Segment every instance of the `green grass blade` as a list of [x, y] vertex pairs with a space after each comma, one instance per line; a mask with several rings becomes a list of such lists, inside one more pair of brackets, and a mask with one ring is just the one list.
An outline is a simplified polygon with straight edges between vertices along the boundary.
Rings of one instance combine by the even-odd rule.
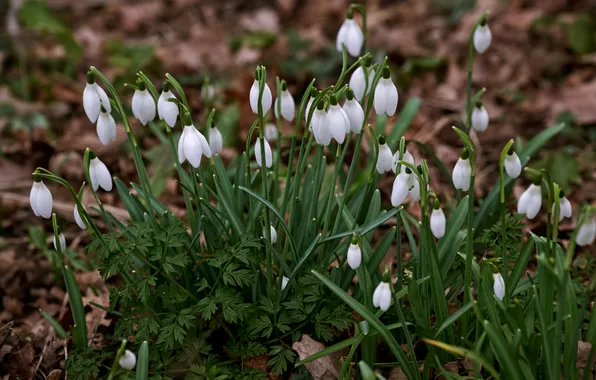
[[67, 339], [68, 335], [62, 326], [52, 317], [43, 310], [40, 308], [39, 310], [41, 314], [46, 320], [54, 329], [59, 336], [63, 339]]
[[483, 326], [491, 343], [494, 352], [498, 360], [505, 372], [509, 374], [508, 379], [525, 380], [520, 366], [516, 358], [516, 354], [517, 349], [514, 349], [506, 342], [501, 330], [496, 327], [487, 320], [483, 321]]
[[141, 346], [139, 352], [136, 368], [136, 380], [148, 380], [149, 356], [149, 343], [146, 341], [144, 341]]
[[443, 331], [449, 327], [463, 316], [467, 311], [471, 309], [473, 305], [472, 303], [468, 303], [467, 305], [463, 306], [459, 309], [443, 322], [443, 323], [437, 331], [435, 335], [437, 336]]
[[67, 266], [63, 266], [62, 269], [70, 304], [74, 322], [75, 324], [73, 328], [73, 341], [76, 348], [84, 351], [88, 348], [87, 341], [87, 334], [85, 314], [80, 290], [71, 269]]
[[114, 182], [116, 186], [119, 196], [133, 221], [139, 221], [143, 220], [143, 214], [147, 211], [145, 207], [131, 194], [127, 186], [118, 178], [114, 177]]
[[532, 253], [532, 249], [534, 246], [533, 236], [530, 236], [521, 251], [515, 264], [515, 265], [508, 278], [508, 283], [506, 287], [506, 291], [509, 292], [516, 288], [524, 272], [527, 267], [528, 262], [531, 257]]
[[438, 241], [438, 256], [440, 263], [442, 276], [445, 277], [455, 257], [457, 251], [463, 240], [458, 238], [458, 234], [467, 218], [468, 208], [468, 203], [467, 198], [470, 196], [467, 196], [462, 199], [458, 206], [453, 213], [448, 219], [445, 235]]
[[455, 355], [460, 356], [467, 358], [485, 368], [490, 372], [494, 379], [501, 379], [498, 373], [488, 360], [483, 357], [475, 352], [471, 350], [461, 347], [450, 345], [443, 342], [438, 341], [425, 338], [422, 340], [431, 345], [442, 349]]

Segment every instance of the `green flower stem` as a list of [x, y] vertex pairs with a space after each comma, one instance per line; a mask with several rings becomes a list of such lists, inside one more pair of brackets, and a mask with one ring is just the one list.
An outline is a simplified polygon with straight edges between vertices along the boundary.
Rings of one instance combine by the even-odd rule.
[[282, 117], [281, 112], [281, 99], [280, 99], [282, 91], [280, 78], [276, 76], [276, 84], [277, 98], [280, 101], [274, 101], [273, 105], [276, 109], [278, 117], [276, 119], [276, 128], [278, 136], [276, 143], [276, 153], [277, 159], [274, 160], [274, 177], [275, 179], [273, 189], [272, 202], [275, 206], [277, 203], [277, 197], [279, 190], [280, 185], [279, 178], [279, 170], [281, 159], [281, 121]]
[[[121, 115], [127, 136], [132, 148], [134, 162], [143, 190], [144, 199], [148, 210], [153, 210], [151, 200], [153, 196], [151, 189], [150, 183], [145, 165], [141, 155], [140, 149], [132, 131], [125, 112], [124, 111], [121, 101], [117, 92], [111, 83], [98, 69], [91, 65], [90, 71], [100, 79], [108, 89], [116, 105], [117, 112]], [[153, 214], [151, 216], [151, 220], [154, 227], [157, 225]]]
[[503, 277], [505, 285], [505, 296], [504, 301], [506, 305], [509, 300], [509, 294], [510, 290], [508, 285], [509, 266], [508, 259], [508, 255], [506, 243], [506, 220], [505, 189], [505, 185], [504, 162], [512, 146], [514, 141], [511, 139], [505, 146], [501, 152], [499, 163], [499, 174], [500, 196], [500, 208], [501, 230], [501, 251], [503, 267]]
[[124, 354], [126, 348], [127, 342], [125, 338], [122, 342], [120, 347], [117, 352], [112, 366], [110, 372], [108, 376], [108, 380], [112, 380], [118, 370], [119, 362], [120, 357]]
[[93, 195], [93, 196], [97, 203], [100, 209], [100, 213], [101, 213], [107, 225], [108, 225], [109, 231], [113, 233], [115, 231], [111, 222], [104, 207], [95, 190], [91, 181], [90, 174], [90, 156], [91, 150], [87, 147], [84, 154], [84, 172], [85, 178]]
[[468, 60], [467, 77], [466, 100], [466, 134], [470, 135], [471, 125], [471, 118], [473, 106], [472, 97], [472, 77], [474, 61], [475, 53], [473, 38], [476, 28], [488, 17], [488, 12], [484, 12], [477, 20], [474, 25], [470, 34], [468, 46]]
[[[337, 184], [337, 180], [339, 175], [339, 170], [341, 169], [342, 163], [340, 159], [341, 158], [342, 144], [337, 144], [335, 159], [334, 173], [331, 186], [329, 187], [327, 201], [327, 205], [325, 213], [323, 225], [323, 235], [327, 230], [329, 221], [333, 202], [333, 196], [335, 192]], [[341, 216], [338, 212], [337, 217]]]
[[[392, 289], [392, 296], [394, 300], [395, 309], [397, 310], [399, 321], [402, 325], [402, 330], [405, 336], [408, 347], [408, 351], [411, 356], [412, 361], [416, 364], [416, 355], [414, 349], [412, 338], [409, 332], [407, 324], [402, 309], [400, 305], [400, 300], [397, 296], [397, 293], [395, 289], [393, 289], [393, 285], [391, 285]], [[416, 379], [420, 379], [420, 375], [419, 371], [415, 371]]]

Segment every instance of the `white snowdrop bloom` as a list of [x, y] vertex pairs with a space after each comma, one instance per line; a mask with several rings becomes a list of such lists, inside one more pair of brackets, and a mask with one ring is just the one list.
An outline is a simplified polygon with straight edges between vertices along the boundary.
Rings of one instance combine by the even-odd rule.
[[521, 214], [525, 214], [528, 219], [532, 219], [536, 217], [536, 216], [540, 210], [542, 202], [542, 193], [540, 185], [531, 184], [527, 190], [521, 195], [518, 201], [518, 207], [517, 211]]
[[287, 89], [287, 85], [284, 81], [282, 84], [282, 91], [276, 100], [274, 107], [274, 113], [276, 118], [280, 117], [278, 113], [278, 104], [281, 110], [281, 115], [285, 120], [290, 121], [294, 120], [295, 108], [295, 103], [293, 97]]
[[587, 218], [579, 229], [576, 236], [576, 244], [580, 246], [585, 246], [593, 244], [595, 240], [596, 236], [596, 216], [592, 216]]
[[434, 236], [438, 239], [442, 238], [444, 236], [446, 227], [446, 218], [444, 213], [441, 208], [434, 208], [431, 214], [430, 223], [431, 230]]
[[170, 99], [175, 99], [175, 97], [166, 84], [164, 84], [164, 88], [161, 93], [158, 99], [157, 107], [158, 115], [160, 120], [164, 120], [168, 126], [172, 128], [175, 126], [176, 122], [179, 112], [178, 105], [173, 102], [167, 100]]
[[52, 212], [53, 198], [51, 193], [42, 180], [38, 178], [34, 175], [34, 182], [30, 194], [30, 204], [33, 211], [36, 216], [40, 216], [47, 219], [51, 218]]
[[221, 133], [217, 127], [213, 126], [212, 126], [209, 132], [209, 143], [210, 149], [212, 154], [218, 154], [222, 152], [223, 148], [223, 137]]
[[184, 124], [186, 124], [184, 128], [178, 144], [178, 156], [180, 164], [187, 160], [194, 168], [198, 168], [200, 165], [201, 159], [203, 155], [209, 159], [212, 155], [211, 149], [207, 140], [202, 133], [198, 131], [190, 121], [190, 115], [185, 115], [187, 119]]
[[[251, 107], [253, 113], [258, 114], [258, 109], [259, 87], [259, 82], [255, 79], [252, 86], [250, 90], [249, 98]], [[272, 103], [272, 95], [269, 87], [266, 82], [265, 84], [262, 96], [262, 111], [264, 116], [268, 112], [271, 107]]]
[[284, 290], [286, 288], [289, 281], [289, 279], [285, 276], [283, 276], [282, 279], [281, 290]]
[[375, 89], [374, 98], [374, 108], [377, 115], [387, 114], [389, 116], [393, 116], [396, 111], [398, 103], [398, 92], [396, 87], [391, 80], [389, 69], [386, 67], [383, 71], [383, 78], [380, 79]]
[[275, 141], [278, 139], [279, 135], [276, 125], [272, 123], [267, 123], [265, 126], [264, 131], [264, 135], [267, 141]]
[[388, 172], [392, 170], [393, 156], [391, 150], [387, 144], [386, 144], [384, 136], [379, 137], [379, 147], [378, 158], [376, 168], [378, 173], [382, 174]]
[[485, 108], [482, 104], [476, 104], [472, 112], [471, 119], [472, 127], [475, 131], [480, 132], [485, 132], [488, 127], [489, 121], [489, 117], [488, 113]]
[[90, 181], [94, 191], [98, 190], [100, 186], [106, 191], [112, 191], [112, 178], [110, 173], [108, 169], [104, 163], [96, 156], [90, 160], [89, 167], [89, 171]]
[[156, 108], [155, 102], [150, 92], [146, 88], [144, 82], [140, 82], [139, 89], [134, 92], [132, 99], [132, 111], [134, 116], [144, 125], [151, 121], [155, 118]]
[[311, 123], [313, 133], [315, 137], [316, 142], [321, 145], [328, 146], [331, 140], [331, 133], [329, 129], [328, 114], [324, 109], [322, 101], [318, 106], [316, 110], [314, 111]]
[[[397, 171], [397, 167], [399, 163], [400, 159], [399, 158], [400, 153], [398, 149], [394, 155], [393, 157], [392, 166], [392, 170], [395, 174]], [[409, 151], [405, 150], [402, 160], [403, 161], [408, 163], [412, 165], [416, 165], [413, 157]], [[403, 172], [405, 171], [406, 167], [405, 165], [402, 165], [400, 171]]]
[[[61, 234], [60, 232], [59, 237], [60, 247], [60, 251], [64, 251], [64, 250], [66, 247], [66, 242], [65, 237], [62, 232]], [[54, 234], [53, 244], [56, 251], [58, 251], [58, 249], [55, 235]]]
[[461, 153], [467, 158], [460, 157], [456, 163], [452, 173], [452, 178], [454, 185], [456, 189], [460, 189], [464, 191], [468, 191], [470, 186], [471, 174], [471, 167], [468, 155], [467, 153]]
[[92, 123], [96, 122], [100, 114], [100, 110], [102, 105], [109, 114], [111, 111], [111, 105], [108, 97], [106, 93], [95, 81], [93, 74], [89, 73], [87, 75], [87, 82], [83, 92], [83, 106], [87, 116]]
[[[304, 117], [305, 123], [308, 123], [308, 119], [310, 111], [310, 109], [315, 99], [319, 92], [318, 91], [314, 86], [311, 90], [311, 94], [307, 103], [305, 109]], [[309, 131], [313, 132], [312, 131], [312, 124], [313, 123], [309, 124]]]
[[409, 194], [412, 198], [414, 201], [418, 202], [420, 199], [420, 184], [418, 176], [414, 173], [410, 176], [410, 187]]
[[411, 178], [412, 174], [409, 168], [404, 171], [398, 174], [395, 179], [393, 185], [391, 197], [391, 202], [393, 207], [397, 207], [402, 204], [405, 200], [409, 192], [412, 183]]
[[[265, 164], [267, 168], [271, 168], [272, 164], [272, 151], [267, 139], [264, 139], [264, 144], [265, 154]], [[257, 163], [259, 167], [262, 167], [262, 154], [261, 147], [260, 138], [257, 138], [255, 144], [255, 156]]]
[[86, 226], [78, 210], [77, 204], [75, 202], [73, 214], [76, 224], [83, 230], [87, 229], [86, 228]]
[[[277, 242], [277, 232], [273, 225], [270, 225], [270, 229], [271, 243], [274, 244]], [[266, 237], [266, 231], [264, 227], [263, 232], [263, 236]]]
[[350, 130], [350, 124], [347, 116], [341, 107], [337, 104], [337, 100], [333, 96], [331, 99], [331, 105], [327, 113], [327, 121], [329, 130], [331, 137], [337, 141], [337, 143], [342, 144], [345, 140], [346, 135]]
[[480, 24], [474, 31], [473, 40], [474, 47], [478, 54], [484, 53], [489, 47], [491, 43], [492, 39], [492, 34], [486, 22], [484, 25]]
[[348, 99], [344, 102], [343, 109], [349, 121], [351, 131], [357, 134], [361, 132], [364, 121], [364, 112], [359, 102], [355, 99], [352, 91], [348, 88]]
[[347, 52], [353, 57], [357, 57], [359, 56], [363, 45], [364, 39], [363, 33], [360, 27], [353, 18], [351, 11], [348, 14], [346, 19], [339, 29], [336, 40], [337, 51], [342, 52], [342, 43], [346, 46]]
[[119, 358], [119, 365], [123, 368], [129, 370], [135, 369], [134, 368], [136, 364], [136, 358], [135, 354], [131, 351], [127, 349], [123, 355]]
[[495, 295], [499, 301], [502, 301], [505, 295], [505, 283], [501, 274], [499, 273], [493, 273], [493, 281], [494, 279], [493, 290]]
[[[570, 202], [565, 196], [561, 196], [563, 197], [560, 197], [559, 212], [559, 222], [561, 221], [565, 218], [571, 218], [572, 216], [572, 207]], [[552, 209], [552, 213], [554, 216], [555, 212], [555, 205], [553, 202]]]
[[204, 102], [209, 103], [210, 103], [214, 100], [215, 96], [215, 90], [214, 86], [210, 83], [210, 81], [209, 77], [205, 77], [201, 91], [202, 99], [203, 97]]
[[509, 176], [512, 178], [517, 178], [521, 174], [522, 168], [521, 162], [517, 154], [512, 150], [510, 150], [506, 157], [504, 161], [504, 167], [507, 174]]
[[116, 139], [116, 124], [114, 119], [111, 114], [106, 111], [103, 108], [97, 120], [96, 129], [100, 142], [104, 145], [108, 144]]
[[359, 101], [362, 101], [363, 97], [369, 94], [371, 88], [373, 83], [374, 79], [375, 72], [370, 64], [367, 66], [365, 62], [364, 64], [368, 73], [368, 81], [365, 80], [365, 74], [364, 70], [362, 66], [357, 67], [351, 76], [349, 83], [349, 87], [354, 93], [355, 98]]
[[375, 290], [373, 294], [373, 305], [378, 308], [379, 308], [383, 311], [387, 311], [391, 303], [391, 292], [390, 283], [382, 281], [378, 285]]
[[348, 249], [347, 256], [347, 262], [350, 267], [354, 270], [355, 270], [360, 267], [362, 259], [362, 253], [357, 241], [357, 238], [353, 238], [351, 243]]

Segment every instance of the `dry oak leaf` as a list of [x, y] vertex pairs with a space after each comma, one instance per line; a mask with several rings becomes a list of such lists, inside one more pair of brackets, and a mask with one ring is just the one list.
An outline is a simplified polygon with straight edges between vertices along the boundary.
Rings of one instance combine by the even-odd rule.
[[[338, 360], [334, 360], [332, 356], [328, 355], [305, 364], [306, 367], [313, 378], [314, 379], [318, 379], [331, 380], [338, 379], [339, 374], [340, 364]], [[308, 334], [303, 334], [300, 340], [292, 344], [292, 348], [298, 353], [300, 360], [302, 360], [312, 355], [325, 349], [325, 345], [313, 339]]]

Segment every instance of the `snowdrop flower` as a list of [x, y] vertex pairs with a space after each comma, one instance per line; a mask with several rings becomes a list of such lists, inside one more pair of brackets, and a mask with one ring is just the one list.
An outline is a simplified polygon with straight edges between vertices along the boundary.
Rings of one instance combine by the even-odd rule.
[[280, 117], [278, 113], [278, 106], [281, 110], [281, 115], [285, 120], [290, 121], [294, 120], [295, 108], [295, 103], [293, 98], [289, 91], [288, 91], [286, 82], [283, 80], [281, 87], [281, 93], [276, 100], [274, 108], [274, 113], [277, 119]]
[[[349, 88], [353, 90], [355, 97], [358, 101], [362, 101], [363, 97], [369, 94], [371, 88], [374, 80], [375, 73], [372, 67], [372, 60], [369, 55], [363, 59], [360, 66], [356, 68], [351, 77], [349, 83]], [[368, 74], [368, 78], [369, 79], [365, 80], [365, 69]]]
[[40, 216], [47, 219], [51, 218], [52, 212], [53, 198], [51, 193], [42, 180], [36, 175], [34, 175], [34, 182], [30, 194], [30, 204], [35, 216]]
[[412, 198], [414, 201], [418, 202], [420, 199], [420, 184], [418, 176], [414, 173], [413, 173], [410, 178], [410, 187], [409, 194]]
[[480, 132], [484, 132], [488, 128], [489, 120], [489, 116], [485, 108], [479, 101], [475, 106], [472, 113], [471, 118], [472, 127], [475, 131]]
[[289, 281], [289, 279], [285, 276], [283, 276], [282, 279], [281, 290], [284, 290], [286, 288]]
[[331, 104], [327, 113], [327, 121], [329, 130], [331, 137], [337, 141], [337, 143], [342, 144], [345, 140], [346, 135], [350, 130], [350, 123], [346, 114], [339, 104], [337, 103], [337, 99], [335, 96], [331, 96], [330, 100], [330, 104]]
[[212, 126], [209, 133], [209, 144], [212, 154], [218, 154], [222, 152], [223, 148], [223, 138], [221, 133], [217, 127], [213, 126]]
[[111, 105], [108, 97], [106, 93], [95, 81], [93, 73], [89, 72], [87, 74], [87, 82], [83, 92], [83, 106], [87, 116], [92, 123], [96, 122], [100, 114], [100, 110], [102, 105], [109, 114], [111, 111]]
[[494, 279], [493, 290], [495, 295], [499, 301], [502, 301], [505, 295], [505, 284], [502, 275], [499, 273], [493, 273], [493, 281]]
[[378, 158], [376, 167], [377, 171], [381, 174], [388, 172], [392, 170], [393, 156], [391, 150], [386, 143], [385, 138], [382, 134], [379, 138], [379, 147]]
[[[265, 164], [267, 168], [271, 168], [272, 164], [272, 151], [268, 142], [265, 138], [263, 142], [264, 144], [265, 154]], [[257, 138], [255, 144], [255, 156], [257, 163], [259, 167], [262, 167], [262, 154], [261, 147], [260, 138]]]
[[347, 51], [351, 56], [355, 57], [359, 56], [363, 45], [364, 39], [363, 33], [359, 26], [353, 18], [352, 10], [349, 10], [346, 19], [340, 28], [337, 35], [336, 42], [336, 47], [339, 52], [343, 52], [342, 43], [345, 45]]
[[364, 120], [364, 112], [359, 102], [354, 98], [354, 94], [352, 90], [348, 88], [347, 93], [347, 99], [344, 103], [343, 110], [347, 116], [349, 121], [351, 131], [357, 134], [361, 132]]
[[184, 163], [188, 158], [189, 163], [195, 168], [199, 167], [203, 155], [208, 158], [211, 158], [212, 154], [211, 149], [204, 135], [196, 129], [192, 123], [189, 112], [184, 115], [184, 128], [178, 144], [178, 157], [180, 164]]
[[512, 150], [510, 150], [507, 155], [504, 161], [504, 167], [507, 174], [509, 176], [512, 178], [517, 178], [521, 173], [522, 167], [521, 162], [517, 154]]
[[[270, 229], [271, 243], [274, 244], [277, 242], [277, 232], [273, 225], [270, 225]], [[264, 227], [263, 230], [263, 236], [266, 236], [266, 231]]]
[[171, 91], [170, 91], [168, 82], [164, 82], [162, 91], [158, 99], [157, 107], [158, 115], [160, 120], [164, 120], [168, 126], [172, 128], [175, 126], [179, 111], [177, 104], [167, 100], [170, 99], [175, 99], [175, 97]]
[[596, 234], [596, 215], [591, 217], [588, 215], [584, 222], [579, 229], [576, 236], [576, 241], [577, 245], [581, 246], [585, 246], [590, 245], [595, 242]]
[[75, 202], [73, 214], [76, 224], [83, 230], [87, 229], [86, 228], [86, 226], [79, 213], [77, 204]]
[[[397, 173], [397, 167], [399, 163], [400, 159], [399, 157], [400, 153], [398, 149], [394, 155], [393, 157], [392, 168], [393, 173]], [[413, 157], [409, 151], [405, 150], [402, 160], [403, 161], [408, 163], [412, 165], [416, 165]], [[406, 168], [404, 165], [402, 165], [400, 171], [404, 172]]]
[[452, 178], [454, 185], [456, 189], [460, 189], [464, 191], [468, 191], [470, 186], [471, 176], [471, 167], [469, 159], [469, 153], [467, 149], [464, 149], [453, 170], [452, 174]]
[[438, 199], [435, 199], [430, 219], [430, 227], [433, 234], [435, 238], [439, 239], [443, 237], [445, 233], [446, 225], [446, 219], [445, 215], [443, 211], [440, 207], [440, 203]]
[[383, 311], [387, 311], [391, 303], [391, 288], [389, 283], [389, 279], [384, 278], [382, 282], [379, 283], [375, 290], [373, 294], [373, 305], [379, 308]]
[[[259, 83], [258, 78], [260, 71], [259, 69], [255, 75], [255, 79], [252, 86], [250, 90], [249, 97], [251, 108], [254, 114], [258, 114], [259, 87]], [[272, 103], [272, 96], [271, 91], [269, 87], [266, 82], [265, 82], [261, 100], [262, 110], [263, 116], [267, 113], [271, 107]]]
[[60, 231], [59, 236], [60, 250], [58, 250], [57, 243], [55, 235], [54, 234], [53, 244], [56, 251], [58, 251], [63, 252], [66, 247], [66, 243], [65, 236]]
[[278, 139], [279, 135], [277, 128], [273, 123], [267, 123], [265, 126], [264, 131], [264, 135], [266, 140], [271, 141], [275, 141]]
[[134, 353], [127, 349], [124, 354], [120, 357], [119, 361], [119, 365], [123, 368], [128, 370], [132, 370], [135, 367], [136, 363], [136, 357]]
[[214, 100], [215, 94], [215, 89], [212, 84], [211, 86], [210, 80], [208, 76], [206, 76], [203, 83], [201, 94], [203, 99], [205, 103], [210, 103]]
[[328, 114], [324, 109], [324, 105], [322, 101], [320, 101], [317, 106], [317, 109], [314, 111], [311, 123], [313, 133], [315, 137], [316, 142], [321, 145], [328, 146], [331, 140], [331, 133], [329, 129]]
[[400, 172], [396, 177], [394, 181], [392, 191], [391, 198], [391, 202], [393, 207], [397, 207], [402, 204], [405, 200], [412, 185], [412, 181], [411, 177], [414, 175], [409, 168], [406, 168], [404, 172]]
[[110, 113], [101, 105], [101, 110], [99, 116], [97, 120], [96, 130], [101, 143], [105, 146], [116, 139], [116, 124], [114, 119]]
[[[306, 106], [305, 109], [304, 117], [305, 123], [308, 123], [309, 112], [312, 105], [315, 99], [319, 92], [318, 91], [315, 87], [312, 87], [310, 96]], [[309, 131], [313, 132], [312, 131], [312, 121], [309, 125]]]
[[[565, 218], [571, 218], [572, 216], [572, 208], [571, 204], [562, 191], [561, 191], [559, 195], [560, 199], [559, 208], [559, 222], [563, 220]], [[553, 202], [552, 209], [552, 213], [554, 216], [555, 212], [555, 205]]]
[[98, 190], [100, 186], [106, 191], [112, 191], [112, 178], [110, 173], [108, 169], [104, 163], [95, 155], [92, 151], [90, 155], [89, 169], [89, 173], [90, 181], [94, 191]]
[[387, 114], [389, 116], [393, 116], [396, 112], [398, 101], [398, 93], [396, 87], [391, 80], [389, 68], [385, 67], [383, 70], [383, 77], [379, 81], [375, 89], [374, 98], [374, 108], [377, 115]]
[[525, 214], [528, 219], [532, 219], [536, 217], [536, 216], [540, 210], [542, 202], [542, 193], [540, 183], [536, 184], [531, 184], [527, 190], [522, 194], [518, 201], [518, 207], [517, 211], [521, 214]]
[[473, 43], [476, 50], [478, 54], [482, 54], [487, 50], [491, 43], [492, 39], [492, 34], [485, 20], [479, 25], [478, 25], [474, 32], [473, 39]]
[[362, 255], [361, 250], [358, 244], [358, 237], [355, 235], [353, 235], [351, 243], [348, 249], [347, 256], [347, 262], [350, 267], [354, 270], [360, 267], [362, 259]]
[[139, 84], [139, 89], [134, 92], [132, 99], [132, 111], [134, 116], [144, 125], [151, 121], [155, 118], [156, 108], [155, 102], [150, 92], [147, 90], [144, 82], [140, 81]]

